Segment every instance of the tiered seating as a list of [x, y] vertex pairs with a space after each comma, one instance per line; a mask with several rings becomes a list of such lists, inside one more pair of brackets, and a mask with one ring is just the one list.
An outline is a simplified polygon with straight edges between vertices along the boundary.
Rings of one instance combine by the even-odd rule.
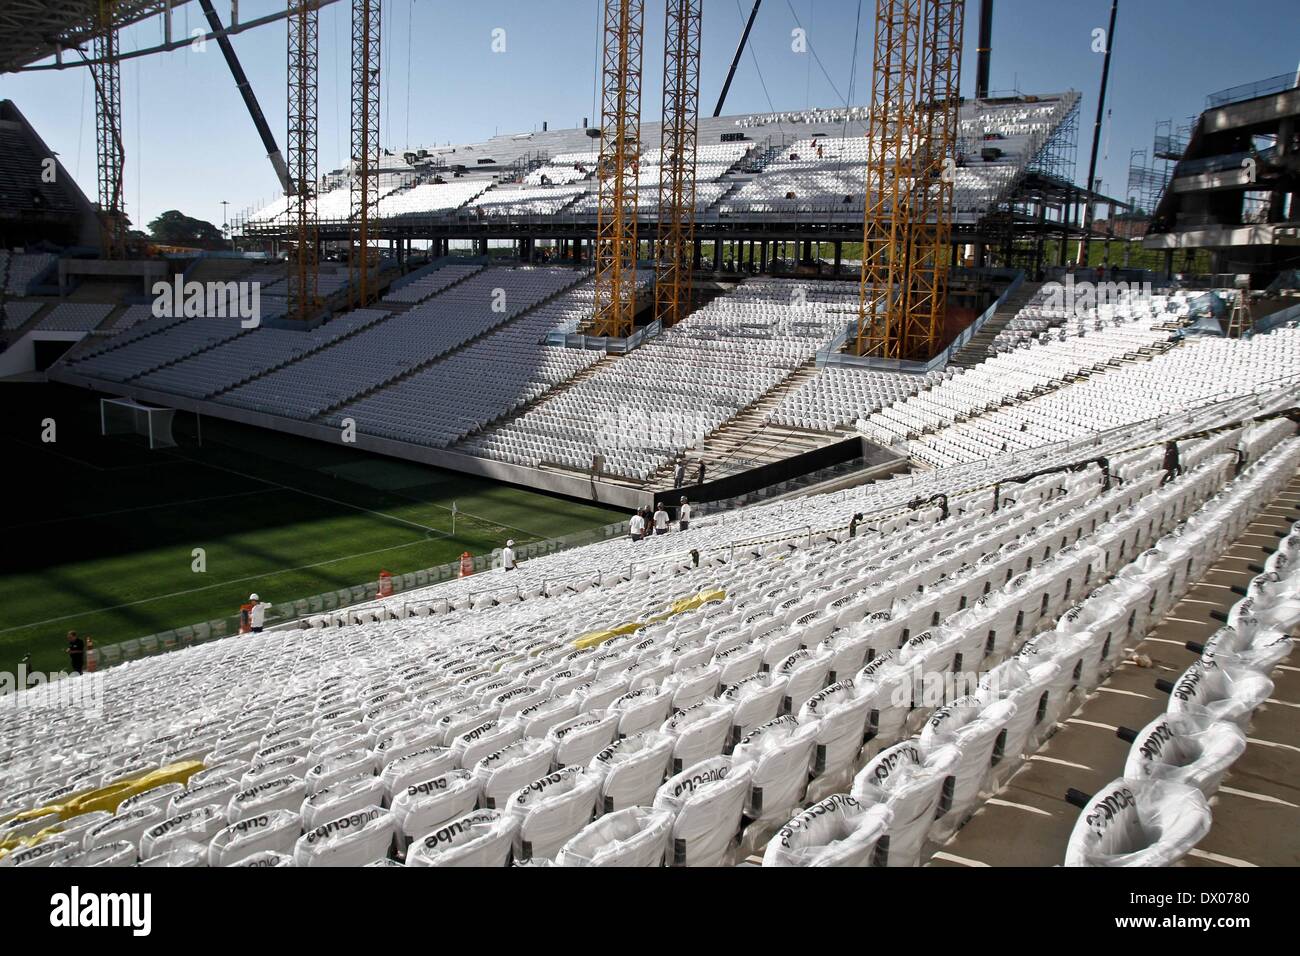
[[1026, 401], [1012, 404], [908, 442], [909, 452], [920, 460], [943, 464], [975, 461], [993, 454], [1077, 439], [1095, 432], [1140, 421], [1174, 410], [1237, 394], [1248, 395], [1258, 389], [1276, 387], [1279, 379], [1300, 382], [1300, 330], [1284, 329], [1240, 343], [1221, 339], [1197, 339], [1141, 364], [1121, 367]]
[[94, 330], [112, 311], [114, 306], [110, 304], [82, 303], [61, 303], [54, 306], [41, 320], [38, 327], [45, 331], [59, 331], [88, 332]]
[[0, 274], [6, 274], [6, 293], [11, 296], [23, 296], [31, 294], [31, 285], [56, 262], [58, 257], [52, 254], [42, 253], [7, 253], [7, 273], [0, 269]]
[[570, 270], [520, 267], [484, 270], [403, 313], [392, 316], [222, 395], [221, 402], [306, 420], [381, 385], [502, 324], [577, 281], [579, 274]]
[[169, 365], [134, 379], [132, 384], [195, 398], [206, 398], [294, 361], [309, 353], [326, 347], [355, 332], [368, 328], [387, 316], [387, 310], [359, 309], [342, 315], [309, 331], [286, 330], [260, 326], [247, 333], [192, 357]]
[[451, 285], [480, 271], [483, 267], [477, 264], [449, 264], [410, 282], [385, 296], [384, 301], [392, 303], [418, 303], [440, 292]]
[[330, 421], [354, 420], [360, 431], [384, 437], [444, 447], [537, 398], [600, 360], [602, 352], [541, 345], [541, 339], [574, 312], [590, 318], [592, 286], [588, 281], [537, 308], [464, 349], [455, 352], [421, 370], [332, 413]]
[[[0, 717], [0, 752], [5, 753], [0, 840], [30, 839], [52, 822], [40, 809], [58, 801], [66, 821], [6, 858], [6, 865], [90, 862], [112, 854], [174, 865], [233, 864], [360, 865], [396, 857], [412, 865], [496, 864], [579, 865], [605, 855], [640, 865], [716, 865], [760, 849], [786, 865], [825, 862], [827, 852], [856, 863], [913, 865], [1068, 714], [1072, 703], [1161, 612], [1143, 550], [1180, 526], [1214, 529], [1218, 493], [1257, 502], [1256, 475], [1294, 472], [1300, 453], [1292, 423], [1278, 418], [1244, 444], [1247, 469], [1233, 485], [1240, 429], [1183, 442], [1183, 473], [1165, 483], [1160, 448], [1112, 449], [1108, 483], [1099, 468], [1034, 478], [994, 513], [986, 488], [953, 495], [947, 506], [893, 507], [849, 540], [836, 530], [776, 534], [777, 508], [745, 509], [778, 540], [729, 550], [721, 545], [737, 525], [726, 514], [680, 535], [694, 545], [713, 540], [698, 568], [687, 558], [656, 574], [627, 566], [644, 543], [617, 542], [624, 560], [600, 559], [607, 576], [596, 588], [572, 580], [508, 599], [495, 582], [456, 581], [486, 596], [431, 619], [374, 620], [336, 632], [285, 631], [211, 643], [73, 680], [95, 688], [99, 711], [64, 707], [62, 721], [49, 721], [38, 706], [9, 708]], [[1121, 608], [1079, 642], [1042, 640], [1068, 618], [1072, 602], [1098, 588]], [[858, 503], [946, 486], [937, 474], [851, 493]], [[784, 503], [793, 522], [816, 522], [846, 506], [822, 497]], [[538, 775], [487, 800], [489, 783], [516, 766]], [[1182, 429], [1206, 428], [1234, 409], [1192, 414]], [[266, 822], [263, 843], [238, 823], [255, 815]], [[59, 688], [46, 684], [28, 693], [33, 704]], [[972, 689], [957, 682], [972, 671], [986, 674]]]
[[0, 326], [4, 331], [10, 331], [17, 330], [28, 322], [42, 307], [45, 303], [37, 301], [6, 301], [0, 308], [3, 320]]
[[478, 179], [471, 180], [461, 179], [443, 183], [423, 183], [406, 190], [396, 191], [380, 199], [378, 213], [381, 218], [389, 218], [442, 216], [456, 211], [483, 193], [490, 185], [489, 181]]
[[481, 218], [524, 216], [550, 216], [564, 210], [580, 197], [589, 194], [586, 186], [570, 185], [550, 185], [540, 186], [518, 185], [499, 185], [479, 195], [466, 211]]
[[956, 372], [938, 385], [877, 412], [864, 422], [862, 429], [873, 441], [889, 444], [952, 425], [957, 419], [973, 416], [1061, 384], [1081, 374], [1102, 368], [1140, 351], [1172, 340], [1175, 335], [1163, 327], [1165, 321], [1152, 312], [1135, 318], [1116, 317], [1085, 332], [995, 356], [977, 366]]
[[915, 374], [878, 371], [847, 366], [827, 366], [785, 398], [770, 416], [772, 421], [783, 426], [830, 431], [848, 426], [882, 408], [913, 395], [922, 388], [942, 380], [942, 373]]
[[791, 374], [844, 327], [849, 309], [855, 309], [856, 286], [846, 283], [799, 283], [787, 280], [760, 280], [742, 285], [633, 352], [511, 422], [471, 439], [464, 447], [471, 453], [535, 467], [546, 462], [586, 471], [597, 453], [604, 456], [607, 471], [644, 479], [671, 458], [723, 424]]
[[[72, 369], [79, 374], [108, 381], [125, 382], [160, 367], [185, 358], [246, 333], [239, 319], [194, 318], [190, 319], [154, 319], [138, 324], [132, 332], [113, 338], [101, 349], [87, 352], [72, 362]], [[125, 336], [131, 336], [130, 341], [123, 341]], [[160, 334], [150, 334], [161, 330], [166, 330]]]
[[[1172, 683], [1157, 682], [1157, 687], [1171, 694], [1167, 712], [1134, 734], [1123, 776], [1097, 791], [1083, 808], [1069, 841], [1064, 862], [1069, 866], [1166, 866], [1178, 863], [1210, 830], [1214, 821], [1210, 802], [1226, 773], [1245, 750], [1253, 711], [1273, 694], [1272, 670], [1294, 650], [1290, 634], [1300, 622], [1300, 524], [1296, 522], [1228, 615], [1227, 624], [1202, 645], [1202, 657]], [[1294, 475], [1300, 452], [1292, 439], [1288, 453], [1277, 454], [1252, 469], [1192, 521], [1182, 534], [1165, 537], [1143, 556], [1142, 578], [1153, 583], [1170, 582], [1159, 599], [1166, 606], [1208, 567], [1208, 556], [1221, 551], [1244, 529], [1253, 514]], [[1092, 595], [1081, 608], [1079, 631], [1088, 631], [1090, 605], [1104, 598]]]

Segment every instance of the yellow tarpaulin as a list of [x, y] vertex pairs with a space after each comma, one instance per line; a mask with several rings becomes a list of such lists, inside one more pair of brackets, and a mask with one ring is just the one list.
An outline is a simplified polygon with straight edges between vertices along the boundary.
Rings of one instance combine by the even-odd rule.
[[600, 645], [616, 636], [633, 633], [646, 626], [668, 620], [674, 616], [698, 609], [705, 604], [725, 599], [726, 591], [719, 589], [714, 589], [675, 601], [669, 605], [669, 610], [649, 618], [642, 622], [628, 622], [612, 628], [586, 633], [575, 640], [572, 645], [578, 649], [584, 649]]

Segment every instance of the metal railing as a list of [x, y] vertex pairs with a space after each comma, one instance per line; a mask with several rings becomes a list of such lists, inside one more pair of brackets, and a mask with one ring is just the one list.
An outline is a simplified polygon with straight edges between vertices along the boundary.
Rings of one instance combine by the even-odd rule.
[[1297, 73], [1284, 73], [1250, 83], [1234, 86], [1209, 94], [1206, 99], [1206, 109], [1212, 109], [1266, 95], [1285, 91], [1297, 87]]

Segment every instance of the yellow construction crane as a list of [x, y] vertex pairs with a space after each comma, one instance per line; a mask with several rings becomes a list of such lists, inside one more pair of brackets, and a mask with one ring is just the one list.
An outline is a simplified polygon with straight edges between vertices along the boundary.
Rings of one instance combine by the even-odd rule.
[[289, 316], [305, 321], [312, 318], [318, 303], [317, 139], [318, 0], [288, 0], [288, 59], [287, 150], [292, 192], [289, 198], [288, 217], [294, 244], [289, 259]]
[[367, 305], [374, 296], [375, 277], [371, 270], [378, 257], [371, 251], [372, 223], [378, 219], [378, 171], [381, 152], [380, 139], [380, 104], [381, 0], [352, 0], [352, 102], [351, 155], [353, 166], [350, 200], [350, 232], [349, 255], [350, 301], [356, 307]]
[[868, 154], [859, 314], [856, 345], [857, 354], [890, 359], [925, 360], [937, 353], [943, 336], [949, 266], [957, 125], [964, 0], [878, 0], [871, 103], [868, 121]]
[[125, 256], [127, 227], [124, 206], [124, 151], [121, 130], [120, 68], [118, 58], [118, 40], [115, 10], [116, 0], [100, 0], [93, 44], [93, 55], [89, 67], [96, 96], [96, 111], [98, 194], [100, 218], [101, 253], [104, 258], [119, 259]]
[[658, 249], [656, 257], [655, 316], [667, 328], [691, 312], [692, 278], [696, 200], [697, 146], [702, 0], [666, 0], [665, 44], [658, 219]]
[[636, 311], [637, 211], [642, 44], [644, 0], [604, 0], [602, 68], [603, 86], [598, 188], [599, 201], [595, 256], [594, 315], [589, 329], [595, 336], [626, 337], [632, 333]]

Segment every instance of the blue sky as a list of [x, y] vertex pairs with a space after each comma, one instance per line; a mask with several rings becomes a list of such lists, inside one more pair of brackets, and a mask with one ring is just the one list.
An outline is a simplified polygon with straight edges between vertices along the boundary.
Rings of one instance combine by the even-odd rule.
[[[578, 125], [593, 114], [599, 0], [385, 0], [383, 144], [391, 148], [440, 142], [466, 142], [503, 132]], [[1211, 91], [1295, 70], [1300, 56], [1300, 4], [1286, 0], [1121, 0], [1099, 174], [1108, 193], [1123, 196], [1130, 148], [1149, 147], [1155, 121], [1188, 122]], [[279, 187], [215, 42], [202, 51], [191, 49], [131, 60], [122, 67], [127, 210], [138, 225], [171, 207], [221, 224], [223, 198], [233, 211], [273, 199]], [[862, 103], [868, 94], [875, 0], [765, 0], [725, 109], [726, 113], [840, 105], [853, 87], [852, 102]], [[994, 91], [1054, 92], [1073, 87], [1082, 93], [1077, 179], [1085, 174], [1102, 59], [1092, 48], [1092, 30], [1106, 27], [1110, 0], [996, 0], [991, 85]], [[84, 68], [0, 77], [0, 97], [15, 101], [93, 199], [95, 186], [93, 96]], [[320, 170], [341, 165], [348, 145], [350, 9], [344, 0], [320, 12]], [[239, 35], [233, 41], [282, 149], [285, 135], [285, 25], [280, 23]], [[752, 0], [705, 0], [701, 111], [711, 112]], [[643, 116], [657, 118], [660, 106], [663, 1], [647, 0]], [[973, 93], [978, 0], [968, 0], [962, 93]], [[124, 32], [123, 50], [161, 40], [157, 18]], [[174, 12], [174, 35], [185, 35], [205, 22], [196, 3]], [[241, 0], [244, 21], [282, 7], [284, 0]], [[790, 49], [797, 16], [817, 57]], [[492, 30], [505, 29], [506, 53], [492, 52]], [[856, 71], [853, 67], [855, 19], [861, 9]], [[225, 21], [230, 0], [214, 0]]]

